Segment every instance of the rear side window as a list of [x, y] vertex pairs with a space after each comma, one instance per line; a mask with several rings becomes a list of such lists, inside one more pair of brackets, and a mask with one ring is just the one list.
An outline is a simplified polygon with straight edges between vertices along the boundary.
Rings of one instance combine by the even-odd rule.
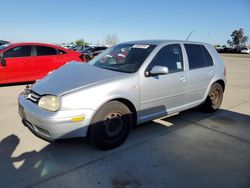
[[18, 46], [13, 48], [12, 48], [3, 53], [3, 57], [6, 58], [22, 57], [26, 57], [31, 56], [31, 46]]
[[178, 44], [171, 44], [173, 45], [168, 45], [162, 48], [157, 54], [153, 60], [150, 66], [150, 68], [151, 68], [156, 65], [164, 66], [168, 67], [170, 73], [176, 72], [183, 71], [183, 60], [181, 46]]
[[38, 46], [36, 47], [37, 51], [37, 56], [42, 56], [53, 55], [57, 55], [57, 50], [55, 48], [43, 46]]
[[58, 50], [58, 54], [66, 54], [66, 52], [62, 50]]
[[190, 44], [184, 44], [187, 53], [189, 64], [189, 69], [194, 69], [201, 68], [214, 65], [213, 64], [213, 61], [209, 53], [206, 48], [202, 45]]
[[211, 56], [207, 50], [202, 44], [201, 46], [205, 60], [206, 64], [206, 66], [212, 66], [213, 65], [213, 61]]

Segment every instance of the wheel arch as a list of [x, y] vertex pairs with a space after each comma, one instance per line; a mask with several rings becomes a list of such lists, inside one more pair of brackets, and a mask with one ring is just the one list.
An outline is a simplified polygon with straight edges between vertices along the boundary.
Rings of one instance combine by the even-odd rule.
[[[113, 102], [119, 103], [126, 106], [131, 112], [132, 114], [132, 126], [129, 126], [128, 131], [126, 131], [123, 135], [124, 139], [122, 138], [115, 143], [113, 143], [113, 146], [109, 146], [101, 144], [100, 140], [100, 138], [98, 142], [98, 138], [96, 136], [92, 136], [95, 135], [92, 128], [96, 129], [95, 128], [95, 125], [93, 128], [93, 124], [90, 124], [87, 131], [87, 139], [91, 141], [93, 144], [101, 149], [108, 150], [106, 149], [111, 149], [120, 145], [125, 141], [128, 136], [130, 127], [131, 128], [135, 126], [133, 125], [136, 125], [137, 118], [137, 114], [136, 109], [132, 102], [127, 99], [121, 98], [115, 98], [110, 100], [105, 102], [105, 103], [101, 105], [97, 111], [103, 107], [108, 103]], [[93, 119], [95, 115], [92, 118], [91, 123]], [[109, 108], [111, 107], [112, 109], [112, 104]], [[128, 111], [127, 109], [126, 111]], [[107, 145], [107, 142], [106, 143]]]
[[[131, 112], [132, 112], [133, 125], [134, 127], [137, 123], [137, 111], [134, 105], [130, 100], [123, 98], [114, 98], [109, 100], [108, 100], [101, 105], [100, 105], [96, 111], [96, 112], [102, 107], [106, 104], [111, 101], [117, 101], [123, 104], [128, 107]], [[89, 130], [90, 130], [88, 127], [87, 135], [89, 135]], [[91, 119], [93, 119], [95, 114], [94, 114]]]
[[[133, 125], [136, 125], [137, 121], [137, 112], [135, 107], [133, 103], [127, 99], [123, 98], [117, 98], [110, 100], [107, 102], [113, 101], [117, 101], [127, 106], [132, 113], [133, 123]], [[105, 102], [104, 106], [106, 104]]]
[[222, 86], [223, 90], [224, 93], [225, 87], [225, 82], [221, 79], [216, 81], [213, 83], [218, 83]]

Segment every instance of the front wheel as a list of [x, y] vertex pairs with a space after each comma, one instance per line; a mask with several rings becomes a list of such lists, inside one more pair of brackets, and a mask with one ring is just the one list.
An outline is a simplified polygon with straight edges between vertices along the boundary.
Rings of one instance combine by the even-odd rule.
[[92, 120], [89, 130], [89, 135], [88, 135], [92, 143], [100, 149], [103, 150], [107, 150], [112, 149], [119, 146], [124, 143], [128, 136], [131, 128], [132, 126], [132, 116], [131, 112], [127, 106], [117, 101], [111, 101], [107, 103], [97, 111]]
[[211, 88], [207, 97], [206, 100], [202, 106], [202, 109], [207, 112], [214, 112], [218, 110], [222, 102], [223, 98], [223, 89], [221, 85], [222, 84], [216, 83], [214, 83]]

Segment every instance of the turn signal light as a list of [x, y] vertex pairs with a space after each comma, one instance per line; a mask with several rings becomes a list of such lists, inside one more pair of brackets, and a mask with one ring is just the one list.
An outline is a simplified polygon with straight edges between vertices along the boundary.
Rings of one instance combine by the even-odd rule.
[[71, 119], [73, 123], [74, 122], [84, 121], [85, 117], [83, 116], [76, 116], [78, 117], [74, 117]]

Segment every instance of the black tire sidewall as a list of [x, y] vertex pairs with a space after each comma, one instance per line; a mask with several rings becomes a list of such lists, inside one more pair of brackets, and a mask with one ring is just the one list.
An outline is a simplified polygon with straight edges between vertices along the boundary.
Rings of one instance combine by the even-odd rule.
[[[132, 126], [132, 116], [131, 112], [127, 106], [117, 101], [110, 101], [104, 105], [97, 111], [92, 120], [89, 129], [89, 134], [88, 136], [93, 144], [97, 147], [102, 150], [107, 150], [112, 149], [119, 146], [124, 143], [128, 136], [131, 128]], [[104, 126], [102, 122], [104, 117], [109, 113], [115, 111], [119, 112], [123, 115], [123, 120], [125, 121], [121, 134], [118, 138], [107, 140], [107, 138], [104, 138], [103, 132]]]

